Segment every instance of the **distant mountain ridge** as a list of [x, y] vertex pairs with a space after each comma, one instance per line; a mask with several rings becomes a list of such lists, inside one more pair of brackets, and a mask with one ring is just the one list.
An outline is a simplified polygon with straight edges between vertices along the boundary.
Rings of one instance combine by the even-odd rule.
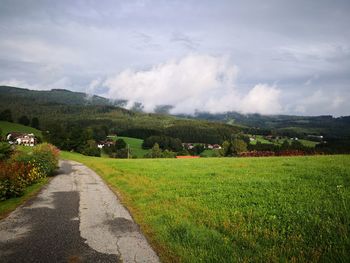
[[350, 116], [334, 117], [330, 115], [316, 116], [305, 116], [283, 115], [272, 115], [250, 114], [243, 114], [235, 112], [230, 112], [213, 114], [206, 112], [197, 112], [193, 115], [180, 114], [175, 116], [202, 120], [206, 120], [245, 126], [260, 130], [265, 128], [268, 132], [273, 129], [287, 136], [297, 136], [297, 133], [321, 135], [332, 134], [332, 137], [350, 137]]
[[16, 98], [20, 97], [24, 99], [29, 99], [34, 102], [41, 103], [55, 102], [54, 103], [70, 105], [118, 105], [115, 102], [103, 97], [95, 95], [91, 96], [85, 93], [81, 92], [74, 92], [69, 90], [63, 89], [41, 90], [31, 90], [8, 86], [0, 86], [0, 96], [6, 96], [10, 98]]
[[131, 111], [123, 108], [128, 101], [122, 100], [113, 101], [103, 97], [95, 95], [90, 96], [82, 92], [75, 92], [64, 89], [56, 89], [40, 91], [7, 86], [0, 86], [0, 111], [8, 108], [12, 110], [15, 120], [24, 114], [30, 117], [40, 117], [41, 123], [46, 123], [53, 119], [60, 120], [78, 121], [95, 120], [93, 122], [116, 123], [110, 126], [118, 125], [118, 130], [124, 130], [141, 126], [153, 129], [169, 127], [174, 123], [185, 122], [189, 125], [211, 126], [220, 127], [209, 122], [220, 123], [224, 125], [228, 125], [235, 129], [243, 130], [247, 133], [264, 133], [269, 134], [273, 130], [278, 133], [291, 137], [301, 135], [325, 135], [336, 138], [341, 137], [350, 138], [350, 117], [347, 116], [335, 118], [331, 116], [301, 116], [279, 115], [243, 114], [235, 112], [230, 112], [214, 114], [206, 112], [197, 112], [193, 115], [183, 114], [173, 115], [165, 114], [170, 105], [163, 105], [164, 111], [160, 114], [144, 113], [136, 111]]

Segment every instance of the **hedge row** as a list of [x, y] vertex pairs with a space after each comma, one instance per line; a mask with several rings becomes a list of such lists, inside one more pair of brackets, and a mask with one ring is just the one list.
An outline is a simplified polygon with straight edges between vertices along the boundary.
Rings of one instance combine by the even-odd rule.
[[7, 160], [0, 162], [0, 200], [5, 200], [9, 198], [23, 195], [25, 188], [30, 185], [37, 182], [44, 177], [52, 175], [58, 166], [59, 150], [51, 144], [44, 143], [34, 147], [33, 151], [29, 153], [21, 152], [16, 152]]
[[313, 151], [309, 151], [307, 152], [300, 150], [285, 150], [283, 151], [275, 151], [277, 152], [271, 151], [255, 151], [243, 152], [238, 155], [241, 157], [259, 157], [278, 156], [300, 156], [307, 155], [320, 154]]

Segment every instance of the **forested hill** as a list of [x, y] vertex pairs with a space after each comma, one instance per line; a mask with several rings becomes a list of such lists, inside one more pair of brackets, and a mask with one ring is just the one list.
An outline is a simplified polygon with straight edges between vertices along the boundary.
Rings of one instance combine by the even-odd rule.
[[118, 106], [125, 104], [125, 100], [112, 101], [99, 96], [88, 96], [84, 93], [64, 90], [37, 91], [5, 86], [0, 86], [0, 112], [7, 109], [11, 110], [14, 121], [25, 115], [30, 119], [34, 117], [39, 118], [42, 129], [50, 130], [52, 125], [91, 127], [106, 127], [109, 131], [127, 136], [139, 138], [145, 138], [151, 135], [167, 135], [180, 138], [185, 142], [196, 142], [219, 143], [233, 133], [243, 132], [249, 134], [260, 134], [264, 135], [275, 134], [290, 137], [306, 137], [310, 135], [322, 135], [329, 139], [333, 138], [337, 139], [342, 138], [350, 139], [350, 116], [335, 118], [331, 116], [320, 116], [316, 117], [302, 116], [243, 114], [235, 112], [230, 112], [219, 114], [212, 114], [204, 112], [197, 112], [194, 116], [188, 115], [173, 116], [162, 114], [150, 114], [131, 111]]
[[300, 137], [303, 135], [311, 134], [318, 135], [325, 135], [328, 137], [350, 137], [350, 116], [334, 117], [329, 115], [323, 116], [304, 116], [282, 115], [272, 115], [250, 114], [242, 114], [235, 112], [230, 112], [214, 114], [206, 112], [196, 112], [196, 115], [176, 115], [179, 117], [184, 117], [192, 119], [214, 121], [229, 124], [238, 124], [249, 128], [252, 133], [259, 132], [257, 133], [268, 135], [273, 130], [279, 134], [292, 137]]
[[201, 120], [196, 120], [160, 114], [150, 114], [139, 112], [134, 112], [117, 106], [105, 98], [94, 96], [88, 99], [84, 93], [74, 92], [66, 90], [36, 91], [29, 90], [11, 87], [2, 86], [0, 89], [0, 113], [9, 109], [13, 121], [17, 122], [21, 117], [26, 116], [27, 119], [38, 118], [40, 123], [40, 129], [44, 131], [63, 131], [59, 134], [65, 137], [65, 133], [73, 133], [77, 135], [87, 128], [91, 128], [95, 134], [101, 134], [95, 137], [102, 140], [106, 135], [115, 133], [126, 136], [144, 139], [152, 135], [165, 135], [180, 139], [184, 142], [220, 143], [224, 140], [230, 138], [231, 135], [242, 131], [242, 127], [236, 125], [232, 125]]
[[18, 99], [32, 101], [30, 102], [43, 104], [48, 103], [53, 104], [51, 103], [70, 105], [116, 105], [119, 101], [115, 102], [99, 96], [94, 95], [89, 97], [86, 93], [78, 92], [73, 92], [68, 90], [62, 89], [42, 90], [44, 91], [25, 89], [7, 86], [0, 86], [0, 96], [15, 100]]

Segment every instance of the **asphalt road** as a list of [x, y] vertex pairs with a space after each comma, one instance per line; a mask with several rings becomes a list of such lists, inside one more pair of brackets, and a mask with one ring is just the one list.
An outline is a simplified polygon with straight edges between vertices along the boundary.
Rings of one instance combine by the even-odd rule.
[[51, 181], [36, 197], [18, 208], [6, 218], [0, 221], [0, 262], [159, 262], [158, 257], [149, 245], [130, 215], [126, 209], [122, 206], [117, 198], [98, 176], [91, 170], [81, 164], [71, 161], [61, 161], [59, 173]]

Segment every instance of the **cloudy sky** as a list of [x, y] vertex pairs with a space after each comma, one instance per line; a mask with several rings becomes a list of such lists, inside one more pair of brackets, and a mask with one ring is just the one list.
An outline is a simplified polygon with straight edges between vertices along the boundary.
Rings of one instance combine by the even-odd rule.
[[180, 1], [164, 0], [122, 1], [112, 0], [86, 1], [0, 0], [0, 84], [10, 85], [32, 89], [44, 89], [61, 88], [92, 93], [115, 99], [128, 99], [130, 107], [134, 101], [142, 102], [146, 111], [152, 111], [156, 105], [173, 105], [172, 113], [192, 113], [196, 110], [203, 110], [212, 112], [235, 111], [246, 113], [315, 115], [330, 114], [337, 116], [350, 114], [350, 0], [327, 0], [249, 0], [235, 1], [187, 0]]

